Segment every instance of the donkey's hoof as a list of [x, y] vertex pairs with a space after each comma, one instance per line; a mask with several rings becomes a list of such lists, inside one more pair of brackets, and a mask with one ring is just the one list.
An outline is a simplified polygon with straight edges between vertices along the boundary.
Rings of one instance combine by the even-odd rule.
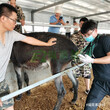
[[69, 104], [74, 105], [75, 105], [75, 102], [69, 102]]
[[76, 100], [72, 99], [73, 100], [69, 103], [73, 105], [74, 104], [76, 104]]
[[29, 97], [31, 93], [32, 92], [28, 91], [26, 93]]
[[22, 95], [19, 95], [15, 98], [18, 102], [22, 97]]
[[74, 92], [74, 88], [70, 88], [70, 91], [73, 92]]
[[76, 103], [74, 102], [69, 102], [69, 104], [74, 105]]

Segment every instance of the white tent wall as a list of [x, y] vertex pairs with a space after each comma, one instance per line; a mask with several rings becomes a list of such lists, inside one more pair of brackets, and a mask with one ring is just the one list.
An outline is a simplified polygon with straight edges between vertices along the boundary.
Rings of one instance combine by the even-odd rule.
[[[54, 15], [54, 13], [48, 14], [49, 13], [38, 12], [40, 13], [35, 13], [34, 18], [35, 22], [49, 23], [50, 16]], [[67, 16], [63, 16], [65, 21], [68, 21], [66, 20], [70, 21], [70, 24], [73, 24], [73, 19], [71, 17]]]
[[25, 16], [25, 21], [27, 21], [31, 22], [31, 10], [29, 11], [30, 10], [25, 11], [27, 10], [23, 10], [23, 12]]
[[[36, 32], [48, 32], [48, 27], [45, 27], [44, 24], [49, 24], [50, 16], [54, 15], [54, 13], [40, 12], [38, 12], [33, 15], [34, 17], [33, 16], [34, 20], [34, 23], [36, 23], [36, 26], [34, 26], [34, 30], [30, 29], [32, 28], [30, 25], [30, 27], [26, 25], [25, 28], [27, 32], [35, 31]], [[32, 23], [31, 18], [31, 12], [27, 10], [28, 11], [24, 10], [23, 11], [25, 15], [26, 20], [25, 18], [26, 23], [30, 23], [28, 22]], [[64, 18], [65, 22], [68, 20], [70, 23], [70, 25], [73, 25], [73, 18], [68, 16], [64, 16], [62, 15]], [[64, 28], [61, 28], [61, 33], [64, 34], [65, 34], [65, 32]], [[41, 25], [42, 23], [42, 26], [39, 26], [39, 23]], [[38, 28], [40, 29], [37, 29]], [[73, 31], [72, 32], [73, 34]]]
[[[38, 12], [34, 14], [34, 23], [39, 24], [37, 25], [35, 27], [34, 25], [34, 30], [32, 30], [32, 26], [31, 25], [29, 26], [26, 25], [25, 28], [27, 31], [28, 32], [36, 31], [37, 32], [47, 32], [48, 31], [48, 27], [43, 26], [45, 24], [49, 24], [50, 15], [51, 16], [55, 13], [40, 12]], [[101, 33], [105, 33], [109, 34], [110, 32], [110, 23], [108, 22], [100, 22], [102, 23], [98, 23], [98, 33], [103, 34]], [[28, 22], [32, 23], [31, 18], [31, 10], [27, 9], [29, 10], [23, 9], [23, 11], [25, 15], [26, 20], [25, 18], [26, 23], [30, 23]], [[73, 18], [69, 16], [63, 16], [66, 23], [67, 19], [70, 23], [70, 25], [73, 25]], [[64, 28], [61, 28], [60, 32], [62, 33], [60, 34], [65, 34], [65, 32]], [[71, 30], [71, 33], [73, 33], [74, 29], [73, 27]], [[76, 19], [77, 23], [79, 23], [79, 19]], [[40, 26], [39, 25], [40, 24], [42, 24], [42, 26]], [[88, 18], [89, 20], [89, 17]]]

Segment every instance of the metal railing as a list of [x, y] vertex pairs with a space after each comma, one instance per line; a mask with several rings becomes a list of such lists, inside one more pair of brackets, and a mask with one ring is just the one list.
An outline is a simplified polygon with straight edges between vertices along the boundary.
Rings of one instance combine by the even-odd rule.
[[50, 77], [40, 81], [29, 86], [23, 88], [14, 92], [9, 94], [2, 97], [1, 96], [1, 101], [4, 101], [14, 97], [27, 91], [40, 85], [50, 81], [51, 80], [52, 80], [60, 76], [66, 74], [64, 73], [68, 74], [68, 72], [80, 67], [84, 65], [84, 63], [83, 63], [81, 64], [80, 64], [76, 66], [73, 67], [61, 72]]

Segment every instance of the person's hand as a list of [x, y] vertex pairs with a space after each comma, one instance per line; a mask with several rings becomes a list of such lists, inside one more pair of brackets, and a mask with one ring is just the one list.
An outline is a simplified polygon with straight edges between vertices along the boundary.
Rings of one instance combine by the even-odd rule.
[[52, 38], [48, 40], [48, 46], [51, 46], [56, 44], [57, 39], [56, 38]]
[[2, 107], [2, 102], [0, 98], [0, 107]]
[[64, 23], [63, 19], [61, 19], [58, 21], [62, 24], [64, 24]]
[[82, 60], [82, 62], [87, 64], [90, 63], [94, 63], [94, 59], [87, 55], [88, 54], [82, 55], [83, 54], [78, 54], [78, 56], [81, 62]]

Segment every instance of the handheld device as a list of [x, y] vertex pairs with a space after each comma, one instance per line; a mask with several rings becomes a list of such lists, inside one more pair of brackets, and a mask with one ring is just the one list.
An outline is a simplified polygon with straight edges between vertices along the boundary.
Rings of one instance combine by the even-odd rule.
[[58, 19], [61, 20], [63, 17], [62, 16]]

